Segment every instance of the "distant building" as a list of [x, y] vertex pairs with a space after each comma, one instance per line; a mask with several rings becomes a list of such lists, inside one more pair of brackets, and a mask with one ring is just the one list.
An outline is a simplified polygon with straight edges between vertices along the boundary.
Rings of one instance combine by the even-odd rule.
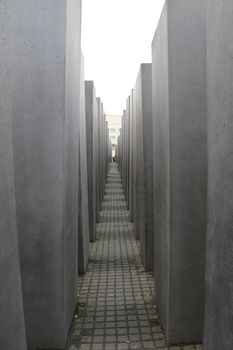
[[114, 156], [116, 152], [116, 148], [118, 139], [119, 134], [120, 136], [121, 120], [121, 116], [119, 115], [108, 115], [107, 114], [106, 119], [108, 122], [109, 133], [109, 137], [111, 141], [112, 145], [112, 156]]
[[121, 116], [117, 115], [107, 115], [106, 118], [108, 122], [109, 132], [109, 137], [112, 143], [112, 145], [117, 145], [117, 140], [120, 133], [121, 123]]

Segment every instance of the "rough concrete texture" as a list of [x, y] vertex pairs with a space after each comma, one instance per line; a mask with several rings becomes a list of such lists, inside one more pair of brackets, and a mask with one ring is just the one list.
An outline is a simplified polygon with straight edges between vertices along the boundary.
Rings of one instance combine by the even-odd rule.
[[110, 140], [109, 141], [109, 148], [108, 152], [109, 162], [112, 162], [112, 144]]
[[103, 183], [104, 179], [104, 170], [105, 172], [104, 165], [104, 123], [103, 104], [102, 102], [100, 107], [99, 122], [99, 165], [100, 183], [99, 181], [100, 197], [99, 199], [100, 203], [100, 209], [102, 204], [103, 199], [104, 189]]
[[153, 132], [152, 89], [151, 68], [151, 64], [142, 64], [139, 71], [135, 87], [136, 113], [136, 165], [136, 203], [135, 207], [136, 213], [134, 222], [135, 224], [136, 237], [140, 237], [141, 253], [144, 265], [146, 270], [154, 270], [154, 222], [153, 217], [154, 213], [153, 176]]
[[125, 144], [125, 130], [126, 114], [125, 116], [126, 112], [124, 109], [123, 114], [121, 120], [121, 138], [122, 156], [120, 160], [121, 162], [121, 170], [122, 182], [124, 193], [126, 193], [126, 171], [125, 173], [126, 167], [126, 157], [125, 153], [126, 149]]
[[86, 123], [87, 152], [87, 160], [88, 182], [88, 191], [89, 213], [89, 224], [90, 240], [91, 242], [95, 241], [95, 230], [97, 218], [97, 211], [96, 207], [97, 201], [97, 188], [96, 183], [97, 173], [97, 166], [98, 162], [97, 153], [98, 150], [96, 145], [97, 145], [98, 136], [97, 132], [98, 122], [98, 112], [95, 89], [93, 81], [85, 81], [85, 89]]
[[98, 98], [96, 98], [97, 113], [96, 114], [96, 127], [95, 131], [96, 135], [96, 142], [93, 146], [95, 147], [96, 151], [96, 169], [95, 167], [96, 173], [96, 222], [100, 221], [99, 220], [100, 210], [101, 203], [100, 202], [100, 158], [100, 122], [99, 103], [100, 105], [100, 110], [101, 108], [101, 100]]
[[233, 88], [233, 59], [233, 5], [231, 1], [222, 0], [216, 1], [208, 0], [208, 6], [207, 60], [208, 74], [208, 175], [208, 219], [206, 273], [206, 297], [204, 343], [204, 350], [233, 350], [233, 268], [232, 262], [233, 250], [232, 219], [233, 198], [232, 194], [233, 182], [233, 167], [231, 159], [233, 140], [232, 136], [233, 130], [232, 120], [233, 108], [232, 104]]
[[[129, 108], [130, 128], [130, 132], [129, 139], [130, 145], [129, 166], [129, 207], [131, 219], [133, 222], [134, 218], [134, 214], [136, 198], [135, 189], [135, 143], [135, 139], [136, 135], [135, 134], [136, 129], [135, 128], [135, 97], [135, 92], [136, 91], [132, 90], [129, 100]], [[137, 239], [140, 237], [136, 237]]]
[[123, 180], [122, 178], [124, 191], [127, 201], [128, 189], [128, 180], [127, 176], [128, 162], [127, 152], [128, 148], [128, 138], [127, 119], [127, 112], [125, 109], [123, 112], [123, 153], [123, 163], [124, 161], [123, 168]]
[[[122, 141], [123, 137], [123, 133], [122, 126], [119, 130], [119, 135], [117, 139], [118, 155], [118, 167], [121, 174], [122, 174], [123, 158], [123, 146]], [[121, 118], [121, 126], [122, 124], [122, 116]]]
[[21, 266], [25, 317], [28, 348], [64, 349], [76, 303], [78, 207], [78, 156], [79, 132], [77, 124], [80, 111], [78, 95], [80, 87], [80, 42], [81, 2], [74, 0], [53, 0], [49, 1], [23, 0], [14, 2], [12, 13], [15, 18], [12, 37], [13, 57], [10, 70], [14, 73], [14, 84], [12, 96], [13, 137], [17, 217]]
[[102, 106], [101, 99], [97, 98], [97, 146], [96, 144], [97, 150], [97, 161], [96, 178], [97, 198], [97, 222], [99, 221], [99, 217], [101, 205], [102, 189], [102, 170], [103, 172], [102, 165], [102, 140], [103, 134], [101, 121], [102, 117]]
[[107, 157], [107, 126], [106, 117], [104, 113], [104, 109], [102, 104], [102, 124], [103, 132], [102, 151], [102, 160], [103, 168], [102, 187], [102, 194], [101, 207], [104, 198], [104, 194], [106, 181], [107, 175], [107, 166], [108, 162]]
[[0, 301], [1, 308], [0, 315], [0, 348], [6, 350], [26, 350], [26, 343], [22, 295], [21, 282], [21, 276], [19, 263], [18, 242], [16, 224], [15, 199], [14, 190], [13, 157], [12, 148], [11, 125], [12, 112], [11, 103], [12, 85], [13, 81], [11, 73], [10, 61], [12, 52], [10, 42], [12, 33], [11, 32], [12, 21], [14, 18], [14, 12], [12, 12], [12, 2], [5, 0], [0, 2], [0, 16], [1, 20], [0, 43], [0, 54], [1, 60], [0, 71], [0, 75], [2, 83], [0, 86], [0, 210], [1, 214], [0, 227]]
[[105, 189], [107, 179], [108, 169], [109, 164], [108, 155], [108, 149], [109, 137], [108, 122], [106, 120], [106, 115], [104, 115], [105, 127], [105, 172], [104, 187], [104, 191]]
[[128, 208], [129, 209], [129, 178], [130, 171], [129, 173], [130, 165], [130, 124], [130, 103], [129, 99], [131, 98], [128, 98], [126, 104], [126, 133], [125, 137], [126, 151], [126, 197]]
[[[132, 199], [132, 219], [135, 224], [136, 220], [136, 211], [137, 201], [136, 182], [136, 170], [137, 172], [136, 165], [137, 156], [136, 152], [137, 138], [138, 137], [137, 133], [138, 131], [136, 127], [136, 93], [134, 89], [132, 92], [131, 98], [131, 102], [132, 124], [132, 130], [133, 128], [132, 135], [133, 139], [132, 140], [132, 148], [133, 146], [132, 155], [133, 156], [132, 163], [132, 174], [133, 172], [132, 179], [132, 192], [133, 190]], [[135, 232], [136, 238], [138, 241], [140, 237], [138, 236], [136, 230]]]
[[168, 344], [198, 342], [202, 340], [203, 324], [204, 292], [204, 273], [206, 226], [207, 152], [207, 144], [206, 72], [206, 2], [202, 0], [175, 0], [166, 2], [152, 45], [152, 65], [154, 141], [155, 207], [155, 271], [156, 301], [167, 338]]
[[85, 93], [84, 70], [84, 60], [83, 55], [81, 60], [80, 91], [80, 118], [79, 122], [80, 124], [79, 128], [80, 132], [79, 161], [79, 199], [78, 214], [79, 212], [78, 221], [78, 272], [83, 274], [86, 270], [89, 256], [89, 217], [88, 194], [87, 169], [87, 155], [86, 132], [86, 124], [85, 101]]
[[104, 130], [106, 125], [105, 125], [103, 109], [103, 103], [101, 103], [99, 114], [99, 166], [100, 180], [99, 184], [100, 194], [100, 209], [102, 204], [104, 193], [104, 188], [105, 170], [104, 154], [105, 142], [105, 130]]

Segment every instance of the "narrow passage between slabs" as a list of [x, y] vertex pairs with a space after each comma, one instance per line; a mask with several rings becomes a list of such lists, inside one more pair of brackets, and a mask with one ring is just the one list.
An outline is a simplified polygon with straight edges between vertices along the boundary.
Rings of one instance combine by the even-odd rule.
[[[167, 349], [164, 336], [160, 326], [153, 300], [153, 275], [144, 271], [139, 252], [139, 246], [134, 236], [133, 228], [127, 208], [117, 164], [110, 164], [102, 210], [100, 216], [100, 222], [97, 226], [97, 241], [91, 244], [90, 259], [87, 272], [80, 281], [78, 312], [73, 324], [69, 338], [67, 350], [90, 350], [157, 349]], [[182, 347], [175, 348], [182, 349]]]

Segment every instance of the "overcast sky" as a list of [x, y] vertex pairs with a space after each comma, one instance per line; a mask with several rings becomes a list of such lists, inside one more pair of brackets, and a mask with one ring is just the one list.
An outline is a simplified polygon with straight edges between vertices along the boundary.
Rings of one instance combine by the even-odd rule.
[[135, 83], [140, 64], [143, 63], [151, 62], [151, 44], [164, 2], [164, 0], [83, 0], [82, 5], [83, 9], [82, 14], [82, 44], [85, 60], [85, 79], [94, 81], [96, 88], [97, 96], [101, 98], [104, 104], [104, 109], [107, 114], [122, 114], [122, 111], [125, 107], [125, 101]]

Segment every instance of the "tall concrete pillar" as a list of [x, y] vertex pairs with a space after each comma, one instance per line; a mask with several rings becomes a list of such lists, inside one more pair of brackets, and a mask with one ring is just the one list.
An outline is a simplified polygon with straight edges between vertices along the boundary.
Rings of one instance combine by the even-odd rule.
[[105, 170], [104, 154], [105, 136], [105, 122], [104, 117], [103, 102], [101, 105], [101, 116], [100, 123], [101, 127], [100, 130], [101, 134], [100, 141], [100, 167], [101, 165], [100, 172], [100, 184], [101, 188], [100, 197], [100, 208], [102, 205], [104, 193], [104, 188]]
[[99, 208], [99, 212], [101, 207], [103, 199], [104, 183], [104, 177], [105, 177], [104, 173], [105, 169], [104, 162], [104, 129], [105, 127], [103, 109], [103, 105], [100, 98], [97, 98], [98, 110], [98, 145], [99, 149], [98, 174], [97, 189], [99, 192], [99, 204], [98, 202]]
[[232, 118], [233, 112], [232, 98], [233, 94], [233, 58], [233, 5], [231, 1], [222, 0], [216, 1], [208, 0], [207, 66], [208, 72], [208, 174], [208, 214], [206, 274], [206, 295], [204, 345], [204, 350], [217, 350], [222, 349], [231, 350], [233, 346], [233, 293], [233, 274], [232, 267], [233, 245], [232, 224], [233, 196], [232, 192], [233, 184], [233, 166], [232, 162], [233, 130]]
[[127, 145], [128, 147], [127, 142], [127, 119], [126, 110], [124, 110], [123, 113], [123, 120], [122, 118], [123, 124], [122, 128], [123, 130], [123, 178], [122, 176], [124, 192], [127, 199]]
[[120, 168], [120, 172], [121, 178], [123, 189], [124, 191], [124, 127], [123, 122], [124, 118], [122, 113], [121, 120], [120, 136], [121, 140], [121, 153], [122, 153], [120, 162], [121, 162]]
[[80, 130], [79, 138], [80, 142], [79, 149], [79, 191], [78, 230], [78, 269], [79, 273], [83, 273], [86, 271], [89, 255], [89, 211], [88, 194], [88, 190], [87, 157], [86, 126], [85, 97], [84, 67], [84, 59], [82, 55], [81, 69], [80, 90], [80, 109], [79, 132]]
[[122, 163], [123, 151], [123, 144], [122, 140], [123, 136], [122, 123], [122, 115], [121, 118], [121, 128], [119, 130], [119, 134], [117, 143], [118, 145], [119, 153], [118, 166], [121, 177], [122, 179], [122, 169], [123, 161]]
[[206, 198], [207, 182], [207, 125], [206, 80], [206, 1], [200, 0], [167, 0], [152, 44], [152, 65], [154, 129], [155, 195], [155, 282], [156, 300], [164, 329], [169, 344], [201, 342], [203, 330], [204, 284], [205, 249], [207, 202]]
[[108, 172], [108, 143], [109, 139], [108, 132], [108, 122], [106, 120], [106, 116], [104, 113], [104, 160], [105, 164], [104, 169], [104, 182], [103, 195], [104, 197], [106, 181]]
[[89, 219], [90, 241], [95, 241], [95, 233], [97, 217], [96, 213], [97, 213], [96, 205], [97, 203], [97, 178], [98, 150], [97, 146], [98, 140], [98, 135], [97, 131], [98, 125], [98, 113], [95, 88], [93, 81], [85, 81], [85, 92], [86, 114], [86, 127], [87, 149], [87, 159], [88, 181], [88, 191], [89, 213]]
[[121, 160], [121, 155], [122, 157], [121, 153], [122, 153], [121, 137], [122, 139], [121, 134], [121, 128], [119, 131], [119, 136], [117, 138], [117, 145], [118, 153], [118, 157], [117, 162], [118, 160], [118, 167], [121, 174], [121, 163], [122, 165]]
[[[110, 140], [109, 141], [109, 162], [112, 162], [112, 144]], [[108, 132], [108, 137], [109, 135], [109, 130]]]
[[101, 126], [101, 102], [100, 98], [96, 98], [97, 106], [97, 124], [96, 128], [97, 138], [96, 145], [95, 143], [97, 157], [96, 170], [96, 213], [97, 223], [99, 220], [101, 202], [101, 194], [102, 190], [100, 181], [101, 173], [101, 139], [100, 139], [102, 135]]
[[25, 320], [28, 348], [64, 349], [76, 305], [78, 214], [78, 164], [79, 138], [78, 121], [80, 110], [78, 94], [80, 87], [80, 50], [81, 2], [76, 0], [56, 0], [49, 1], [23, 0], [13, 2], [11, 16], [15, 17], [12, 26], [12, 57], [10, 69], [14, 83], [12, 96], [13, 136], [17, 222], [18, 226]]
[[151, 64], [142, 64], [139, 71], [135, 87], [136, 113], [136, 147], [135, 145], [136, 159], [135, 158], [136, 166], [136, 204], [135, 209], [136, 213], [135, 218], [135, 223], [136, 237], [139, 237], [140, 241], [142, 258], [146, 270], [154, 270], [154, 222], [153, 218], [154, 212], [153, 177], [153, 128], [152, 93]]
[[125, 194], [127, 205], [128, 210], [129, 208], [129, 149], [130, 145], [129, 140], [129, 127], [130, 123], [129, 116], [129, 105], [128, 98], [126, 102], [125, 119]]
[[108, 122], [106, 120], [106, 115], [104, 115], [105, 125], [105, 173], [104, 186], [104, 190], [105, 192], [106, 178], [107, 180], [108, 169], [108, 165], [109, 161], [108, 156], [108, 147], [109, 139]]
[[128, 208], [129, 210], [130, 186], [130, 98], [128, 98], [126, 104], [126, 133], [125, 137], [126, 149], [126, 196]]
[[134, 136], [134, 115], [133, 111], [134, 95], [134, 91], [133, 89], [129, 98], [129, 117], [130, 121], [129, 138], [129, 189], [129, 207], [131, 220], [133, 221], [134, 201], [135, 196], [134, 177], [135, 176], [134, 169], [134, 145], [135, 141]]
[[[133, 131], [132, 138], [132, 146], [133, 148], [132, 153], [133, 157], [132, 162], [132, 174], [133, 172], [132, 181], [132, 188], [133, 192], [132, 205], [132, 219], [135, 224], [136, 220], [136, 211], [137, 201], [136, 182], [136, 174], [137, 170], [136, 167], [137, 155], [136, 151], [137, 145], [138, 135], [138, 131], [136, 127], [136, 93], [135, 88], [132, 92], [132, 100], [131, 98], [132, 107], [131, 105], [132, 111], [131, 109], [132, 115], [132, 125]], [[138, 236], [136, 231], [134, 229], [135, 236], [138, 241], [140, 237]]]
[[6, 0], [2, 0], [0, 4], [1, 29], [0, 34], [0, 55], [1, 59], [0, 72], [1, 83], [0, 88], [0, 211], [1, 215], [0, 226], [0, 310], [0, 348], [6, 350], [26, 350], [26, 342], [23, 307], [20, 266], [19, 262], [18, 241], [16, 223], [15, 200], [14, 178], [12, 144], [11, 126], [12, 110], [12, 84], [14, 84], [14, 77], [11, 70], [12, 48], [10, 42], [14, 33], [10, 30], [15, 19], [14, 4]]

